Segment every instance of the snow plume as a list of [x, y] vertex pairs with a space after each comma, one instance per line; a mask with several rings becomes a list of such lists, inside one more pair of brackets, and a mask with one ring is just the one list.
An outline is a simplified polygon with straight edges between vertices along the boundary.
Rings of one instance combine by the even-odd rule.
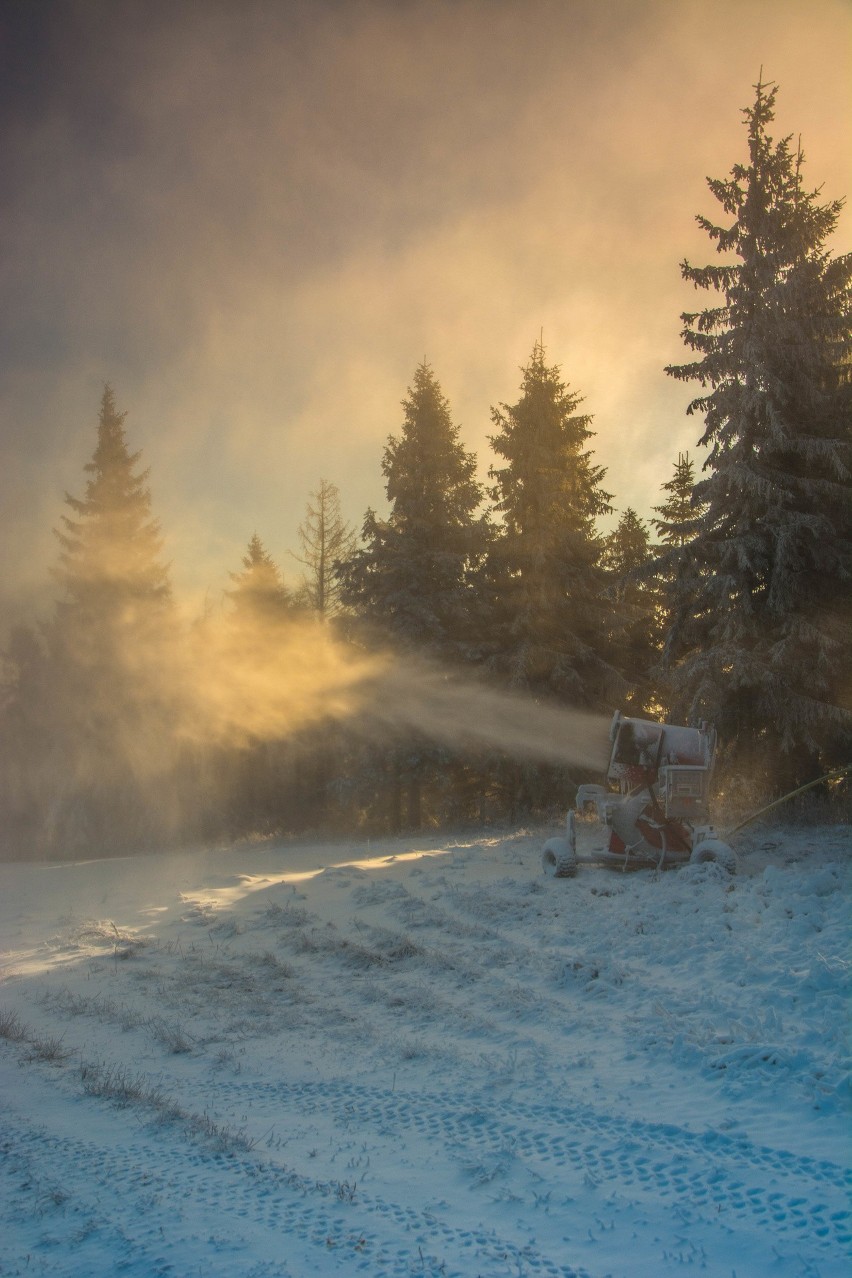
[[452, 747], [483, 747], [501, 750], [511, 756], [604, 770], [607, 764], [610, 718], [554, 704], [542, 704], [529, 695], [502, 691], [471, 679], [465, 679], [438, 666], [401, 659], [387, 658], [377, 675], [368, 680], [361, 689], [362, 712], [368, 725], [372, 722], [381, 731], [415, 731], [438, 743]]
[[250, 635], [230, 621], [206, 629], [184, 679], [178, 732], [197, 741], [237, 745], [283, 737], [326, 719], [344, 722], [363, 737], [380, 741], [414, 732], [445, 746], [495, 748], [513, 756], [601, 769], [607, 765], [609, 718], [537, 701], [532, 697], [501, 691], [434, 665], [384, 652], [368, 653], [339, 642], [325, 624], [307, 621], [252, 627]]
[[206, 622], [192, 638], [185, 654], [186, 663], [179, 671], [177, 735], [201, 745], [212, 744], [233, 747], [282, 739], [324, 720], [342, 720], [351, 717], [359, 707], [358, 688], [376, 672], [377, 659], [337, 644], [321, 623], [252, 615], [245, 619], [229, 616]]
[[[34, 668], [32, 702], [20, 708], [26, 732], [0, 743], [0, 805], [4, 809], [0, 854], [63, 856], [138, 850], [230, 830], [242, 791], [275, 794], [276, 811], [300, 800], [298, 771], [292, 765], [303, 745], [310, 758], [310, 729], [338, 724], [364, 741], [382, 745], [415, 738], [458, 749], [493, 749], [515, 757], [602, 769], [606, 762], [607, 720], [494, 689], [474, 679], [386, 652], [366, 651], [340, 641], [328, 626], [306, 619], [258, 614], [214, 616], [183, 631], [175, 624], [128, 624], [106, 642], [105, 629], [68, 636], [62, 660], [55, 667]], [[264, 744], [283, 746], [282, 750], [252, 752]], [[262, 818], [249, 799], [250, 821]]]

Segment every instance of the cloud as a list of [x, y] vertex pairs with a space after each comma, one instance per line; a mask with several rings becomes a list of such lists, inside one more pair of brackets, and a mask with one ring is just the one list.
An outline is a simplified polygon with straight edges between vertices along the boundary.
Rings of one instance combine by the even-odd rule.
[[[101, 381], [113, 381], [134, 447], [142, 447], [178, 579], [188, 587], [217, 587], [255, 529], [282, 559], [320, 474], [337, 481], [350, 520], [384, 499], [379, 463], [385, 438], [401, 426], [400, 400], [423, 355], [432, 362], [464, 435], [487, 470], [491, 404], [516, 398], [521, 366], [542, 326], [549, 354], [585, 400], [617, 505], [650, 510], [680, 448], [694, 447], [701, 425], [683, 415], [689, 390], [664, 378], [663, 365], [681, 358], [679, 313], [693, 303], [677, 267], [682, 257], [709, 260], [710, 245], [693, 223], [696, 212], [714, 212], [704, 177], [722, 176], [744, 152], [741, 109], [760, 70], [780, 83], [777, 134], [802, 131], [811, 180], [836, 197], [848, 187], [850, 11], [840, 0], [645, 4], [553, 0], [395, 3], [142, 4], [60, 4], [55, 22], [31, 33], [28, 57], [35, 83], [5, 101], [4, 149], [9, 157], [1, 283], [4, 363], [0, 402], [4, 471], [0, 484], [11, 556], [33, 584], [51, 556], [44, 522], [59, 519], [63, 488], [78, 492], [92, 444]], [[834, 248], [841, 251], [852, 224], [846, 212]], [[23, 482], [32, 499], [11, 500]]]

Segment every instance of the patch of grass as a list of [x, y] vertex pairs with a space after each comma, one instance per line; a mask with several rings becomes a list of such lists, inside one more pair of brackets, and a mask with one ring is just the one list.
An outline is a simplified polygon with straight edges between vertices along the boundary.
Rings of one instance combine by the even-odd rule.
[[374, 938], [381, 951], [385, 956], [388, 962], [394, 963], [408, 959], [419, 957], [424, 953], [423, 949], [404, 933], [377, 933]]
[[73, 931], [70, 938], [77, 946], [112, 946], [114, 959], [129, 959], [151, 944], [151, 939], [120, 929], [113, 920], [88, 920]]
[[279, 909], [274, 917], [277, 923], [290, 927], [303, 927], [317, 920], [317, 916], [301, 906], [291, 906], [288, 902], [283, 909]]
[[[293, 969], [285, 962], [280, 959], [274, 952], [267, 950], [262, 953], [256, 960], [261, 967], [271, 970], [275, 975], [288, 979], [293, 976]], [[256, 958], [252, 955], [245, 956], [250, 962]]]
[[10, 1042], [27, 1044], [30, 1050], [24, 1059], [31, 1061], [37, 1060], [49, 1063], [62, 1063], [72, 1055], [71, 1049], [64, 1045], [62, 1036], [39, 1037], [35, 1032], [24, 1024], [17, 1013], [3, 1009], [0, 1013], [0, 1037]]
[[109, 1100], [120, 1106], [137, 1105], [153, 1111], [154, 1121], [164, 1124], [170, 1123], [179, 1125], [187, 1136], [204, 1141], [218, 1151], [251, 1152], [263, 1137], [251, 1137], [244, 1128], [236, 1129], [214, 1120], [206, 1113], [201, 1114], [185, 1110], [157, 1084], [152, 1084], [143, 1074], [135, 1073], [123, 1065], [92, 1063], [83, 1063], [80, 1068], [80, 1076], [85, 1094]]
[[[248, 1153], [271, 1133], [254, 1138], [243, 1128], [238, 1129], [215, 1121], [208, 1115], [185, 1110], [160, 1085], [153, 1083], [143, 1074], [133, 1071], [125, 1065], [83, 1061], [79, 1066], [79, 1076], [83, 1091], [86, 1095], [111, 1101], [121, 1107], [134, 1105], [149, 1110], [157, 1122], [178, 1124], [188, 1138], [204, 1141], [219, 1151]], [[73, 1053], [64, 1045], [61, 1037], [40, 1038], [23, 1023], [16, 1012], [4, 1009], [0, 1013], [0, 1036], [11, 1042], [27, 1044], [30, 1049], [24, 1059], [62, 1065]], [[172, 1027], [166, 1027], [167, 1036], [179, 1033]]]
[[213, 1059], [214, 1067], [222, 1069], [227, 1068], [231, 1069], [236, 1073], [241, 1072], [241, 1063], [238, 1059], [236, 1054], [232, 1049], [223, 1047], [216, 1052]]
[[134, 1103], [143, 1103], [159, 1110], [168, 1107], [169, 1102], [162, 1089], [149, 1083], [144, 1075], [133, 1073], [126, 1065], [107, 1065], [83, 1062], [80, 1067], [80, 1076], [84, 1091], [89, 1095], [105, 1098], [122, 1105]]
[[0, 1037], [11, 1042], [20, 1042], [27, 1039], [27, 1031], [17, 1012], [6, 1009], [0, 1009]]
[[180, 1025], [168, 1022], [159, 1017], [155, 1017], [146, 1022], [146, 1026], [154, 1039], [166, 1048], [174, 1055], [192, 1053], [194, 1042], [183, 1030]]
[[76, 994], [67, 987], [62, 987], [44, 993], [40, 1000], [44, 1006], [62, 1013], [69, 1017], [89, 1016], [106, 1023], [117, 1023], [124, 1032], [142, 1027], [147, 1024], [146, 1019], [127, 1005], [103, 995], [88, 996]]
[[64, 1046], [62, 1036], [50, 1036], [46, 1038], [28, 1037], [27, 1041], [32, 1049], [26, 1059], [31, 1060], [37, 1060], [52, 1064], [61, 1064], [72, 1055], [71, 1050]]

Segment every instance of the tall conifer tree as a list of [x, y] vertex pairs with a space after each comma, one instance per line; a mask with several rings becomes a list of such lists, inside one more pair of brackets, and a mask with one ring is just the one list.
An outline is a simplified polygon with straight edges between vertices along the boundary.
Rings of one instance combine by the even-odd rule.
[[623, 511], [616, 527], [604, 540], [602, 564], [616, 584], [616, 597], [622, 596], [633, 575], [637, 574], [647, 563], [651, 554], [650, 536], [646, 525], [633, 508], [629, 507]]
[[[696, 501], [694, 465], [687, 452], [679, 455], [671, 478], [661, 486], [666, 497], [661, 504], [653, 508], [658, 517], [652, 520], [659, 542], [656, 556], [650, 569], [657, 586], [660, 637], [664, 662], [667, 656], [666, 649], [675, 619], [700, 591], [700, 571], [698, 563], [688, 552], [688, 547], [698, 534], [704, 507]], [[666, 679], [663, 670], [658, 670], [657, 677], [661, 687], [665, 687]]]
[[64, 840], [71, 810], [82, 836], [97, 844], [109, 839], [126, 844], [142, 840], [149, 824], [142, 795], [147, 774], [161, 766], [168, 753], [169, 701], [175, 690], [168, 677], [175, 627], [167, 565], [163, 561], [159, 526], [152, 513], [147, 470], [139, 470], [140, 453], [129, 452], [124, 427], [125, 414], [117, 410], [112, 390], [107, 384], [102, 395], [94, 454], [85, 469], [89, 476], [83, 498], [65, 495], [72, 514], [62, 517], [60, 561], [55, 574], [64, 589], [48, 632], [57, 736], [62, 744], [61, 792], [56, 801], [56, 839]]
[[341, 600], [378, 626], [398, 644], [421, 653], [454, 660], [465, 656], [473, 636], [476, 604], [475, 575], [487, 547], [488, 524], [479, 510], [484, 494], [475, 476], [477, 458], [463, 447], [447, 401], [431, 367], [425, 361], [416, 370], [412, 386], [402, 403], [404, 418], [400, 435], [388, 439], [382, 462], [390, 513], [385, 520], [368, 510], [363, 526], [362, 545], [341, 568]]
[[17, 858], [39, 849], [41, 825], [50, 778], [62, 764], [62, 751], [57, 749], [57, 729], [54, 701], [55, 689], [45, 652], [36, 630], [18, 624], [13, 628], [0, 659], [0, 809], [3, 815], [0, 824], [0, 856], [7, 851]]
[[605, 599], [606, 574], [601, 563], [603, 543], [596, 529], [596, 518], [610, 510], [610, 495], [601, 488], [605, 468], [595, 465], [587, 445], [592, 436], [590, 416], [576, 412], [582, 399], [562, 381], [559, 366], [546, 364], [544, 345], [537, 341], [524, 372], [518, 403], [491, 410], [498, 433], [491, 438], [493, 449], [506, 465], [491, 468], [492, 496], [503, 525], [493, 553], [495, 592], [495, 665], [507, 673], [511, 684], [537, 692], [549, 692], [578, 705], [608, 705], [618, 678], [608, 655], [613, 610]]
[[[402, 404], [404, 416], [401, 434], [389, 438], [382, 461], [390, 512], [385, 520], [368, 510], [363, 527], [363, 544], [340, 569], [340, 600], [400, 650], [455, 664], [468, 659], [479, 637], [477, 574], [485, 555], [489, 533], [487, 518], [479, 511], [484, 494], [475, 476], [476, 458], [463, 447], [447, 401], [431, 367], [423, 361]], [[373, 794], [378, 800], [365, 799], [368, 805], [386, 802], [388, 825], [396, 829], [404, 822], [415, 828], [421, 824], [423, 785], [431, 781], [435, 791], [456, 762], [446, 753], [413, 738], [373, 760]]]
[[303, 817], [305, 802], [302, 761], [307, 752], [306, 744], [281, 728], [272, 733], [272, 720], [267, 718], [269, 700], [282, 692], [292, 672], [281, 656], [292, 637], [290, 628], [298, 611], [277, 564], [255, 532], [249, 541], [240, 570], [229, 574], [232, 586], [224, 592], [230, 605], [222, 619], [202, 623], [194, 640], [201, 645], [201, 661], [215, 644], [212, 676], [226, 681], [225, 703], [235, 695], [239, 700], [239, 731], [232, 731], [226, 715], [220, 739], [209, 753], [208, 764], [215, 778], [215, 796], [210, 805], [230, 835], [290, 828]]
[[264, 546], [256, 532], [250, 540], [242, 562], [242, 571], [230, 574], [233, 587], [225, 592], [231, 602], [236, 618], [247, 627], [277, 622], [293, 612], [293, 603], [291, 594], [284, 584], [280, 569]]
[[616, 604], [616, 622], [613, 628], [614, 661], [630, 686], [624, 699], [631, 712], [646, 714], [658, 708], [652, 689], [651, 671], [659, 661], [661, 638], [658, 586], [652, 570], [653, 551], [647, 526], [634, 510], [628, 507], [623, 513], [616, 527], [605, 539], [602, 560], [609, 582], [609, 594]]
[[62, 516], [62, 529], [56, 532], [62, 548], [56, 574], [66, 594], [59, 607], [61, 624], [83, 628], [92, 640], [106, 640], [147, 618], [153, 609], [161, 609], [170, 603], [168, 570], [162, 559], [162, 541], [158, 523], [152, 517], [150, 492], [147, 486], [148, 470], [138, 471], [139, 453], [129, 453], [124, 427], [125, 414], [117, 411], [112, 387], [105, 385], [101, 400], [96, 449], [85, 469], [90, 476], [83, 499], [66, 494], [66, 503], [74, 514]]
[[708, 181], [728, 220], [722, 226], [698, 217], [725, 262], [700, 268], [684, 262], [682, 276], [700, 290], [719, 293], [719, 304], [684, 316], [683, 338], [696, 359], [666, 370], [676, 379], [699, 382], [703, 391], [688, 407], [706, 420], [701, 444], [709, 446], [706, 478], [696, 486], [696, 498], [706, 505], [695, 539], [688, 545], [695, 594], [680, 601], [669, 648], [673, 691], [685, 714], [714, 719], [732, 758], [767, 767], [780, 748], [784, 761], [775, 778], [778, 785], [792, 783], [847, 751], [852, 739], [849, 693], [852, 570], [850, 460], [852, 254], [832, 258], [824, 245], [835, 228], [842, 200], [821, 204], [803, 182], [803, 153], [770, 136], [777, 89], [759, 82], [753, 105], [744, 111], [748, 140], [748, 161], [734, 166], [728, 179]]
[[697, 534], [702, 509], [695, 501], [694, 495], [695, 483], [694, 464], [687, 452], [678, 455], [672, 478], [663, 484], [662, 488], [666, 496], [662, 504], [653, 508], [659, 518], [651, 521], [663, 546], [682, 548]]

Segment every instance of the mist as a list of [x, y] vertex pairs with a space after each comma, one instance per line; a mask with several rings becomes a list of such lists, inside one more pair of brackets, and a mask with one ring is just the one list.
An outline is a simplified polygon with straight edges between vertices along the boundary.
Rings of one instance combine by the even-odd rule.
[[[114, 646], [92, 631], [74, 636], [74, 681], [54, 680], [38, 726], [47, 744], [35, 768], [11, 741], [1, 741], [9, 836], [14, 847], [30, 846], [34, 855], [67, 855], [142, 848], [211, 837], [252, 828], [241, 787], [263, 792], [275, 831], [299, 828], [307, 768], [319, 758], [340, 757], [341, 743], [357, 743], [383, 772], [390, 760], [416, 756], [424, 746], [444, 747], [463, 760], [489, 759], [482, 777], [494, 774], [494, 757], [559, 765], [567, 770], [602, 772], [607, 763], [609, 718], [493, 687], [485, 680], [387, 650], [369, 651], [337, 638], [329, 624], [305, 616], [285, 619], [223, 612], [177, 630], [168, 611], [157, 623], [126, 628]], [[325, 794], [315, 799], [314, 818], [333, 828], [335, 819]], [[347, 827], [359, 820], [350, 812]]]
[[[538, 336], [593, 420], [591, 447], [615, 511], [600, 521], [604, 534], [628, 505], [648, 519], [679, 452], [696, 453], [702, 425], [685, 411], [693, 392], [662, 372], [684, 358], [680, 315], [695, 303], [679, 265], [714, 255], [694, 217], [715, 210], [705, 179], [725, 176], [746, 151], [741, 112], [759, 75], [780, 86], [774, 136], [801, 135], [809, 182], [832, 200], [849, 189], [851, 12], [847, 0], [646, 0], [409, 0], [208, 0], [62, 0], [0, 9], [0, 136], [6, 180], [0, 191], [0, 508], [5, 563], [0, 589], [0, 643], [19, 617], [36, 627], [56, 612], [54, 527], [91, 442], [102, 384], [111, 383], [150, 478], [174, 595], [199, 622], [116, 654], [109, 670], [95, 651], [79, 660], [88, 682], [73, 708], [68, 688], [49, 688], [58, 728], [40, 720], [47, 789], [101, 788], [125, 766], [150, 787], [151, 807], [172, 802], [155, 784], [189, 754], [291, 740], [327, 722], [379, 744], [409, 738], [586, 768], [605, 765], [605, 722], [387, 653], [350, 649], [311, 625], [251, 637], [215, 611], [253, 529], [283, 566], [320, 475], [340, 487], [343, 517], [354, 527], [383, 504], [382, 449], [401, 424], [400, 401], [420, 361], [429, 361], [487, 485], [493, 406], [516, 400], [522, 368]], [[840, 253], [852, 225], [850, 205], [838, 221]], [[15, 739], [3, 746], [18, 765]]]
[[380, 740], [385, 730], [420, 734], [435, 743], [457, 749], [482, 748], [497, 750], [516, 760], [531, 760], [604, 771], [608, 760], [608, 733], [611, 717], [539, 701], [528, 695], [506, 692], [460, 677], [436, 666], [390, 657], [379, 673], [367, 678], [360, 691], [363, 720]]
[[[61, 494], [89, 449], [94, 408], [103, 381], [112, 382], [151, 472], [178, 584], [188, 592], [216, 591], [254, 527], [282, 563], [319, 474], [337, 481], [350, 522], [381, 501], [380, 455], [413, 369], [427, 356], [485, 473], [491, 405], [513, 400], [522, 366], [543, 326], [549, 356], [584, 397], [616, 506], [648, 514], [679, 450], [694, 449], [699, 429], [684, 412], [689, 395], [661, 372], [682, 357], [679, 315], [694, 299], [678, 273], [680, 259], [708, 252], [693, 217], [712, 208], [704, 177], [724, 175], [744, 151], [740, 112], [760, 71], [780, 84], [778, 134], [801, 132], [810, 178], [834, 198], [849, 189], [850, 7], [841, 0], [746, 0], [693, 3], [560, 0], [364, 3], [179, 3], [61, 0], [53, 5], [6, 6], [0, 52], [0, 135], [4, 156], [4, 251], [0, 273], [0, 503], [6, 559], [2, 589], [6, 609], [40, 608]], [[848, 239], [850, 208], [839, 230]]]
[[[455, 750], [496, 749], [511, 757], [602, 770], [607, 765], [609, 717], [538, 701], [531, 696], [503, 691], [435, 664], [385, 651], [368, 653], [336, 639], [327, 624], [310, 620], [261, 625], [255, 620], [250, 631], [230, 616], [205, 625], [203, 636], [175, 689], [165, 687], [163, 661], [150, 662], [150, 698], [157, 703], [166, 697], [179, 707], [174, 725], [174, 739], [234, 747], [277, 741], [320, 723], [336, 722], [364, 740], [380, 745], [399, 739], [421, 738]], [[137, 654], [136, 671], [149, 664], [143, 654]]]

